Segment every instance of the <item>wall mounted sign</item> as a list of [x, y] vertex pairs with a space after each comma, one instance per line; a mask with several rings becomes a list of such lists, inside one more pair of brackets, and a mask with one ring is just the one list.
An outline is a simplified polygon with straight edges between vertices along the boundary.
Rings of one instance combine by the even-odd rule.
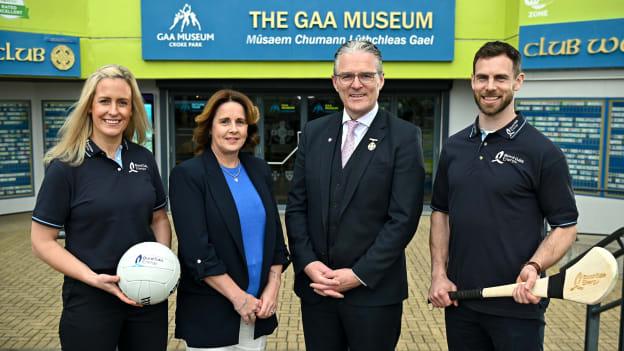
[[319, 0], [306, 2], [290, 0], [235, 0], [218, 2], [212, 1], [189, 0], [180, 2], [165, 0], [141, 0], [143, 59], [148, 60], [183, 60], [290, 61], [331, 61], [337, 48], [343, 43], [352, 39], [368, 39], [380, 47], [385, 61], [449, 61], [453, 60], [455, 16], [455, 1], [435, 1], [415, 0], [392, 2], [382, 2], [370, 0], [352, 1]]
[[80, 45], [78, 37], [5, 31], [0, 31], [0, 75], [23, 76], [73, 77], [80, 77]]
[[44, 153], [57, 144], [59, 140], [58, 133], [65, 121], [75, 101], [66, 100], [68, 101], [43, 100], [42, 103], [42, 110], [44, 141]]
[[29, 19], [29, 8], [25, 6], [24, 0], [0, 0], [0, 16], [9, 19], [14, 19], [18, 18], [23, 19]]
[[558, 146], [565, 153], [572, 179], [572, 184], [576, 193], [581, 194], [609, 197], [624, 197], [624, 99], [586, 98], [565, 98], [561, 99], [553, 98], [523, 98], [515, 100], [515, 109], [522, 112], [528, 122], [539, 130]]
[[34, 195], [34, 189], [32, 159], [32, 133], [30, 119], [31, 109], [30, 101], [14, 101], [0, 100], [0, 199], [19, 197], [25, 197]]
[[551, 24], [524, 26], [520, 27], [520, 43], [519, 48], [522, 54], [523, 61], [522, 65], [524, 69], [612, 68], [624, 66], [624, 19], [605, 20]]

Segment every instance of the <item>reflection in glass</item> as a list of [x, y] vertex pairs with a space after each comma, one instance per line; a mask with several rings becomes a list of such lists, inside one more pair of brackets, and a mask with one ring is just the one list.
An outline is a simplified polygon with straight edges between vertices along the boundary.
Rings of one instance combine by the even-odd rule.
[[316, 119], [323, 116], [342, 111], [342, 103], [337, 96], [332, 97], [328, 96], [308, 96], [308, 121]]
[[153, 153], [155, 152], [153, 144], [154, 134], [153, 112], [154, 102], [154, 94], [142, 94], [143, 96], [144, 104], [147, 118], [149, 126], [149, 129], [146, 134], [146, 138], [143, 146], [149, 150]]
[[293, 176], [293, 170], [295, 155], [293, 154], [297, 145], [297, 134], [300, 124], [300, 97], [263, 97], [263, 103], [264, 137], [264, 157], [266, 161], [270, 163], [274, 182], [274, 191], [277, 202], [281, 204], [286, 204], [287, 196]]
[[415, 124], [421, 128], [423, 152], [425, 168], [425, 181], [424, 202], [430, 202], [432, 189], [433, 157], [435, 112], [436, 100], [435, 96], [417, 96], [415, 97], [398, 97], [397, 102], [397, 115], [401, 118]]
[[[258, 155], [266, 160], [270, 165], [274, 182], [274, 193], [279, 204], [286, 204], [288, 192], [292, 182], [296, 148], [302, 121], [310, 121], [337, 112], [341, 113], [344, 107], [336, 94], [326, 94], [297, 96], [295, 95], [285, 96], [267, 95], [260, 97], [249, 96], [253, 101], [257, 101], [261, 110], [261, 125], [262, 143]], [[426, 177], [425, 186], [425, 202], [429, 202], [431, 197], [434, 150], [435, 117], [438, 110], [439, 98], [435, 95], [416, 96], [412, 95], [386, 95], [379, 98], [379, 108], [391, 113], [395, 111], [399, 117], [417, 125], [421, 128], [423, 136], [423, 146]], [[192, 133], [195, 126], [194, 118], [202, 112], [209, 95], [175, 96], [174, 114], [175, 118], [175, 156], [176, 164], [193, 157], [194, 145], [192, 141]]]
[[175, 131], [175, 162], [178, 164], [194, 156], [194, 150], [195, 146], [192, 140], [193, 129], [195, 128], [195, 123], [194, 118], [202, 112], [208, 97], [202, 96], [180, 96], [175, 98], [174, 105]]
[[391, 99], [388, 97], [379, 97], [378, 101], [379, 109], [384, 110], [389, 113], [392, 111], [391, 108]]

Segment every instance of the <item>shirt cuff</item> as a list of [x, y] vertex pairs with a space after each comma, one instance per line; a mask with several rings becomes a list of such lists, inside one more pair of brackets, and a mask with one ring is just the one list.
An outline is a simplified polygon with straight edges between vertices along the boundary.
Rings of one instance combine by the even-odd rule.
[[367, 287], [367, 285], [362, 279], [361, 280], [359, 276], [358, 278], [358, 276], [352, 269], [353, 274], [355, 277], [363, 286]]
[[44, 220], [34, 216], [32, 216], [31, 219], [36, 222], [43, 225], [57, 229], [61, 229], [65, 226], [64, 225], [60, 224], [57, 224], [47, 221]]
[[563, 228], [572, 226], [577, 224], [577, 221], [570, 221], [562, 224], [558, 224], [548, 223], [550, 227], [554, 228], [559, 227]]

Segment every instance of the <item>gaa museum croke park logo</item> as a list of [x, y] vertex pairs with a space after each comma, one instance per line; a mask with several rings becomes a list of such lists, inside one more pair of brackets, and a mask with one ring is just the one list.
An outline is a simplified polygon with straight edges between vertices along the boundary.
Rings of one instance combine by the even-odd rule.
[[166, 30], [156, 34], [157, 41], [162, 42], [167, 42], [169, 47], [177, 47], [202, 48], [204, 42], [214, 41], [215, 37], [214, 33], [202, 32], [201, 16], [197, 14], [189, 3], [185, 3], [182, 7], [172, 14], [170, 21], [166, 26]]

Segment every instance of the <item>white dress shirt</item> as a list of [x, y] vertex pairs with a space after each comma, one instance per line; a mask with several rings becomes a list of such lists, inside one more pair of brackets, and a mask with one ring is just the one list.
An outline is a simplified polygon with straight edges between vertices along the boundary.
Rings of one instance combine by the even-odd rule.
[[[370, 127], [377, 113], [379, 108], [377, 102], [373, 109], [361, 117], [357, 119], [358, 123], [354, 131], [355, 135], [355, 149], [357, 146], [363, 138], [366, 133]], [[343, 126], [342, 131], [341, 149], [345, 142], [347, 135], [347, 129], [345, 125], [347, 121], [351, 119], [346, 110], [347, 109], [343, 110], [342, 125]]]
[[[379, 109], [377, 102], [373, 109], [361, 117], [357, 119], [358, 123], [354, 131], [355, 135], [355, 148], [356, 148], [370, 127]], [[342, 139], [341, 148], [343, 146], [347, 136], [348, 127], [347, 129], [345, 125], [351, 118], [347, 113], [346, 108], [343, 112], [342, 125], [343, 125], [342, 132]], [[366, 286], [368, 285], [353, 272], [355, 277], [362, 285]]]

